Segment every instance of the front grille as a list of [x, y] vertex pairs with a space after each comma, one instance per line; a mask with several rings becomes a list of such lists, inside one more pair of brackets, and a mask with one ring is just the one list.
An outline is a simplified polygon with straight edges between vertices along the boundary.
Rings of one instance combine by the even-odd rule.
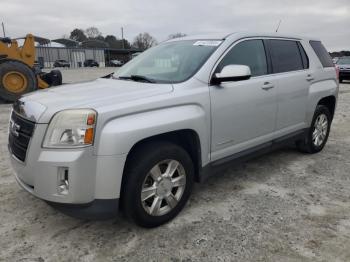
[[9, 148], [11, 152], [15, 157], [24, 162], [26, 158], [26, 155], [30, 140], [33, 134], [35, 126], [35, 123], [27, 120], [21, 117], [14, 112], [12, 112], [9, 130]]
[[350, 71], [340, 71], [339, 75], [341, 76], [339, 77], [350, 77]]

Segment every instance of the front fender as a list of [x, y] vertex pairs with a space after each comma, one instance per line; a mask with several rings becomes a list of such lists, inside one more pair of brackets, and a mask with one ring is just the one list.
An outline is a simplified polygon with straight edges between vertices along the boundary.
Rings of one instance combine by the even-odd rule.
[[210, 122], [206, 115], [204, 110], [201, 106], [192, 104], [188, 105], [183, 105], [174, 107], [164, 108], [137, 113], [116, 118], [106, 123], [100, 132], [97, 145], [95, 149], [97, 155], [116, 155], [128, 153], [135, 144], [143, 139], [173, 131], [186, 129], [190, 129], [196, 132], [200, 139], [203, 165], [206, 163], [209, 155], [209, 139]]

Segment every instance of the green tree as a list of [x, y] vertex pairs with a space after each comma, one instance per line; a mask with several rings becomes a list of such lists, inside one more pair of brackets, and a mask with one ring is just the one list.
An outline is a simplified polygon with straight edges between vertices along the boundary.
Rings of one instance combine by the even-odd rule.
[[105, 40], [105, 42], [110, 46], [108, 47], [115, 48], [120, 48], [119, 44], [118, 43], [118, 39], [113, 35], [107, 35], [104, 40]]
[[[128, 49], [130, 48], [130, 44], [126, 39], [122, 40], [117, 38], [113, 35], [108, 35], [105, 37], [105, 41], [109, 46], [109, 47], [117, 49], [123, 49], [121, 48]], [[124, 40], [124, 44], [123, 46], [123, 42]]]
[[81, 29], [75, 28], [77, 29], [75, 29], [70, 33], [70, 37], [69, 38], [76, 41], [81, 42], [85, 41], [86, 39], [87, 41], [87, 38], [83, 30]]

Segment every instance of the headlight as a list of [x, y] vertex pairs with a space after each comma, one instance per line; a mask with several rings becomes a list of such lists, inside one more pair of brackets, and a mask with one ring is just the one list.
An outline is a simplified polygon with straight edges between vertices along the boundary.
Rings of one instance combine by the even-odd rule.
[[50, 148], [71, 148], [88, 146], [93, 144], [95, 127], [96, 121], [96, 113], [94, 110], [86, 109], [73, 109], [59, 112], [53, 117], [50, 123], [44, 140], [43, 147]]

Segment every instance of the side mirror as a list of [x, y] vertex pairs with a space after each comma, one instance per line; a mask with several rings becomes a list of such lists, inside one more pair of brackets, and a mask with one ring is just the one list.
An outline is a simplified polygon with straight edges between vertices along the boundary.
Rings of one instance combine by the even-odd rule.
[[223, 82], [236, 81], [246, 80], [250, 78], [251, 76], [251, 71], [249, 66], [243, 65], [227, 65], [222, 69], [220, 73], [217, 73], [213, 76], [212, 81], [213, 84], [219, 84]]

